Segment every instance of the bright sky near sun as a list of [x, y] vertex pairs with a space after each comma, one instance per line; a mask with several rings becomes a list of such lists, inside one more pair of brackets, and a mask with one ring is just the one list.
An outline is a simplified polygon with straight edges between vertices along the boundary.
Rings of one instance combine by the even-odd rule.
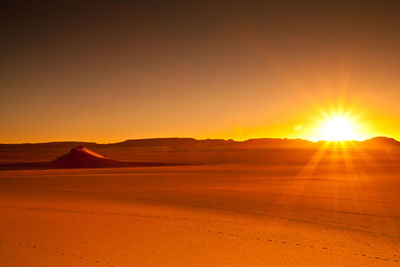
[[362, 122], [357, 121], [355, 116], [354, 118], [349, 114], [344, 114], [341, 112], [336, 112], [338, 113], [327, 114], [321, 119], [321, 123], [317, 126], [313, 137], [311, 135], [309, 139], [317, 141], [318, 140], [336, 141], [355, 140], [359, 141], [368, 138], [367, 132], [362, 130]]
[[160, 1], [103, 1], [77, 4], [73, 1], [49, 4], [31, 3], [5, 7], [0, 19], [2, 30], [0, 73], [0, 143], [76, 140], [103, 142], [113, 142], [127, 139], [158, 137], [230, 138], [238, 140], [265, 137], [320, 139], [363, 139], [379, 135], [384, 135], [400, 139], [400, 111], [398, 107], [400, 76], [400, 37], [398, 33], [399, 5], [383, 4], [379, 1], [363, 1], [362, 5], [351, 1], [250, 1], [230, 1], [229, 6], [224, 2], [207, 0], [175, 2]]
[[350, 140], [358, 140], [362, 138], [355, 130], [356, 126], [350, 119], [342, 117], [334, 117], [327, 120], [321, 128], [322, 133], [321, 134], [320, 139], [325, 140], [332, 141], [339, 140], [337, 141]]

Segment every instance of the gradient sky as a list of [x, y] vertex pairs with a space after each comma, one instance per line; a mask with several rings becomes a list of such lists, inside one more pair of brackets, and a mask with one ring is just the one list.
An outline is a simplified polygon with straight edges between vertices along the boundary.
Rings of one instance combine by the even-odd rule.
[[0, 54], [0, 143], [9, 143], [69, 140], [112, 142], [127, 139], [157, 137], [231, 138], [239, 140], [260, 137], [310, 138], [322, 113], [341, 108], [356, 118], [365, 138], [377, 135], [391, 136], [400, 139], [400, 5], [394, 1], [140, 1], [70, 1], [47, 4], [32, 0], [2, 7]]

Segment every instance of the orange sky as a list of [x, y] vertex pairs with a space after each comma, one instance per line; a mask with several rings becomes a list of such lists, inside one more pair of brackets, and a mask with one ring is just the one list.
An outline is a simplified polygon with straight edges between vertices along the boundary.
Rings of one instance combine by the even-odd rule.
[[4, 11], [7, 15], [1, 18], [2, 36], [0, 69], [0, 143], [9, 143], [72, 140], [111, 142], [127, 139], [158, 137], [232, 138], [239, 140], [260, 137], [312, 138], [322, 113], [341, 108], [355, 116], [365, 138], [382, 135], [400, 139], [399, 79], [400, 63], [399, 5], [394, 1], [375, 1], [322, 3], [318, 1], [256, 1], [242, 2], [202, 1], [201, 3], [153, 1], [149, 3], [137, 3], [100, 1], [95, 4], [80, 3], [15, 5]]

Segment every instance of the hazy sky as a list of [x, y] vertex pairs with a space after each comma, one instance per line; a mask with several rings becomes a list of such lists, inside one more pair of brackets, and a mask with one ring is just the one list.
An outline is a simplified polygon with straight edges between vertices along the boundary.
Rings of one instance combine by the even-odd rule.
[[47, 4], [36, 1], [20, 2], [11, 6], [2, 6], [0, 56], [0, 142], [4, 143], [67, 140], [110, 142], [132, 138], [165, 137], [227, 138], [242, 139], [261, 137], [310, 137], [322, 112], [342, 107], [345, 112], [350, 111], [362, 125], [365, 136], [384, 135], [400, 138], [400, 4], [394, 1], [147, 1], [70, 1]]

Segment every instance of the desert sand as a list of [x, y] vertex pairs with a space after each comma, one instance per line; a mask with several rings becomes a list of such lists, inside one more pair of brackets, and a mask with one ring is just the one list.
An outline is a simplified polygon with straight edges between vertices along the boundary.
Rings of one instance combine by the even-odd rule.
[[400, 180], [398, 176], [399, 164], [376, 162], [345, 164], [330, 162], [316, 165], [304, 164], [228, 164], [185, 166], [125, 168], [45, 170], [2, 170], [0, 175], [0, 266], [400, 266]]

